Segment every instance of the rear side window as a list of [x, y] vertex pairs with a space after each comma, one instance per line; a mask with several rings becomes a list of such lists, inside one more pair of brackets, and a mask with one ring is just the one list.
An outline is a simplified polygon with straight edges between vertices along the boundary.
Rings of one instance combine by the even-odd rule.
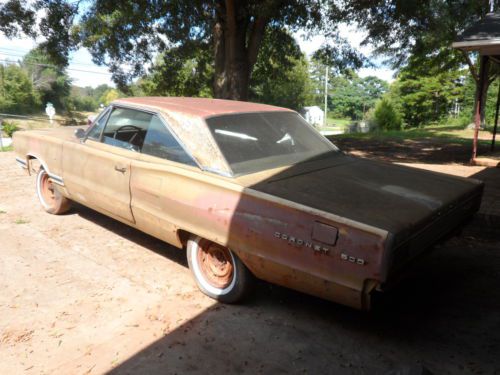
[[142, 148], [142, 153], [185, 164], [195, 166], [197, 165], [190, 156], [185, 152], [183, 148], [162, 121], [155, 114], [152, 118], [147, 131]]

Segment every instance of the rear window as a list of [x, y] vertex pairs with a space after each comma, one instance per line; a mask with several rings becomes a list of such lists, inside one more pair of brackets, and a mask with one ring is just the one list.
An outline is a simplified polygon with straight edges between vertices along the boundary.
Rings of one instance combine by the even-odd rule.
[[245, 174], [306, 161], [338, 150], [335, 146], [310, 126], [304, 119], [294, 112], [265, 112], [228, 115], [210, 118], [206, 120], [210, 130], [226, 160], [230, 166], [234, 174]]

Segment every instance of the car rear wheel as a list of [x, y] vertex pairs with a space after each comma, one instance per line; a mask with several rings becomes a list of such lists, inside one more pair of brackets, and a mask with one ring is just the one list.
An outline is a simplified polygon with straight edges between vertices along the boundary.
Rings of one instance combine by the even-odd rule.
[[70, 209], [71, 201], [65, 197], [55, 188], [53, 183], [44, 168], [40, 168], [37, 175], [36, 184], [37, 194], [40, 202], [45, 211], [52, 214], [58, 215], [66, 212]]
[[234, 303], [240, 301], [249, 291], [251, 287], [252, 277], [251, 273], [241, 261], [230, 249], [210, 241], [197, 237], [192, 237], [187, 244], [187, 254], [189, 267], [200, 290], [205, 294], [212, 298], [224, 303]]

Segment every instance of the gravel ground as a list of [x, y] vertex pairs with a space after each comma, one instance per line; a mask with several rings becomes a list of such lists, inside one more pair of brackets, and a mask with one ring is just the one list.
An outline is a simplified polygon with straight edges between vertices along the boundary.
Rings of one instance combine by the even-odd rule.
[[[191, 279], [183, 252], [84, 207], [76, 206], [68, 215], [54, 216], [43, 213], [36, 199], [33, 177], [28, 177], [15, 165], [13, 152], [0, 155], [0, 374], [96, 374], [100, 373], [183, 374], [226, 373], [374, 374], [405, 373], [426, 367], [432, 374], [500, 374], [500, 228], [495, 220], [498, 189], [488, 187], [482, 212], [459, 235], [436, 247], [433, 252], [414, 266], [395, 290], [377, 297], [373, 312], [364, 313], [279, 287], [259, 283], [253, 296], [246, 304], [235, 306], [218, 305], [200, 293]], [[421, 164], [417, 166], [466, 176], [470, 175], [498, 181], [500, 172], [456, 164], [441, 165], [433, 158], [431, 166]], [[398, 157], [399, 162], [414, 162]]]

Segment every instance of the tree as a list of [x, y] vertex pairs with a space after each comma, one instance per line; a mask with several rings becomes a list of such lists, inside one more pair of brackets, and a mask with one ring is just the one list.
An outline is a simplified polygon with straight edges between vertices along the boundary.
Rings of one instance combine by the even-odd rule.
[[[486, 15], [490, 8], [490, 0], [434, 0], [412, 1], [390, 0], [344, 0], [342, 6], [345, 15], [351, 14], [351, 19], [369, 32], [364, 42], [373, 44], [377, 54], [389, 57], [394, 68], [409, 66], [425, 71], [433, 67], [443, 70], [451, 69], [455, 70], [460, 69], [463, 65], [467, 65], [475, 82], [477, 91], [479, 79], [475, 57], [463, 52], [453, 49], [451, 45], [462, 31]], [[495, 71], [490, 80], [485, 86], [481, 95], [485, 98], [489, 85], [496, 76]]]
[[64, 0], [44, 0], [22, 3], [18, 0], [7, 0], [0, 8], [0, 29], [10, 36], [22, 33], [33, 35], [33, 30], [26, 26], [35, 25], [34, 11], [44, 10], [39, 32], [47, 38], [44, 47], [52, 54], [58, 56], [58, 61], [67, 63], [68, 53], [79, 46], [88, 48], [96, 63], [109, 66], [113, 74], [113, 78], [120, 88], [125, 88], [132, 78], [144, 74], [145, 68], [157, 53], [169, 52], [171, 56], [192, 56], [195, 50], [210, 54], [213, 68], [212, 88], [214, 97], [246, 100], [252, 72], [257, 60], [266, 29], [275, 28], [294, 30], [303, 29], [312, 33], [321, 30], [328, 33], [331, 44], [324, 49], [323, 57], [332, 65], [343, 67], [360, 67], [363, 59], [339, 36], [336, 26], [340, 20], [341, 14], [334, 1], [270, 0], [264, 2], [255, 0], [216, 0], [138, 1], [126, 0], [118, 2], [95, 0], [83, 2]]
[[345, 74], [331, 77], [329, 81], [330, 82], [329, 93], [329, 102], [328, 100], [329, 109], [335, 117], [355, 119], [362, 119], [367, 111], [375, 106], [376, 101], [381, 98], [384, 93], [389, 90], [387, 82], [376, 77], [370, 76], [363, 78], [359, 77], [355, 72], [350, 71]]
[[399, 103], [398, 107], [402, 114], [405, 123], [410, 126], [418, 126], [434, 122], [438, 122], [448, 117], [452, 108], [457, 101], [463, 106], [464, 94], [463, 78], [466, 74], [465, 70], [458, 70], [438, 71], [432, 70], [424, 74], [420, 72], [416, 72], [406, 67], [399, 75], [397, 81], [394, 82], [391, 88], [393, 101]]
[[384, 130], [400, 130], [402, 126], [402, 123], [400, 115], [391, 101], [386, 97], [384, 97], [378, 101], [375, 107], [373, 114], [373, 119], [377, 127]]
[[210, 63], [210, 54], [205, 50], [194, 50], [186, 56], [179, 52], [177, 48], [172, 48], [157, 56], [155, 63], [150, 70], [149, 74], [145, 74], [134, 86], [134, 95], [139, 94], [154, 96], [177, 96], [200, 97], [212, 97], [211, 83], [213, 76], [213, 69]]
[[106, 90], [99, 99], [99, 103], [101, 104], [101, 103], [107, 106], [108, 105], [113, 101], [121, 97], [123, 97], [123, 94], [118, 91], [118, 90], [111, 88], [107, 90]]
[[0, 65], [0, 111], [10, 113], [30, 113], [40, 106], [40, 98], [34, 91], [30, 80], [25, 71], [20, 67], [14, 64], [10, 64], [6, 66]]
[[309, 74], [309, 67], [307, 59], [300, 50], [300, 48], [292, 36], [284, 29], [271, 29], [267, 30], [262, 44], [261, 51], [254, 70], [250, 84], [250, 94], [249, 96], [252, 101], [281, 106], [298, 110], [311, 103], [312, 97], [312, 83]]
[[47, 54], [41, 48], [35, 48], [25, 55], [21, 64], [30, 79], [34, 89], [40, 94], [42, 105], [51, 102], [56, 108], [61, 109], [66, 108], [66, 101], [69, 97], [71, 85], [71, 80], [63, 68], [56, 66]]

